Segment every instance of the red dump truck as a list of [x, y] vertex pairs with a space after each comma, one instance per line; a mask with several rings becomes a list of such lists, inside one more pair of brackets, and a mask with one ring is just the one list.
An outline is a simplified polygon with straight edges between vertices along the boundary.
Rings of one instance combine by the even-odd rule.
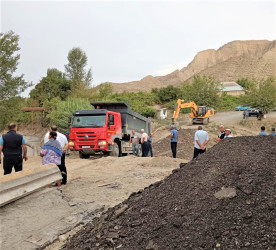
[[135, 130], [138, 136], [141, 137], [141, 129], [144, 129], [146, 133], [150, 133], [151, 128], [149, 119], [135, 112], [131, 111], [129, 104], [122, 102], [92, 102], [91, 104], [95, 108], [92, 110], [78, 110], [74, 112], [72, 117], [69, 118], [70, 128], [70, 137], [69, 146], [71, 151], [79, 151], [79, 158], [89, 158], [91, 154], [100, 153], [107, 154], [113, 156], [122, 156], [132, 152], [131, 145], [128, 145], [132, 130]]

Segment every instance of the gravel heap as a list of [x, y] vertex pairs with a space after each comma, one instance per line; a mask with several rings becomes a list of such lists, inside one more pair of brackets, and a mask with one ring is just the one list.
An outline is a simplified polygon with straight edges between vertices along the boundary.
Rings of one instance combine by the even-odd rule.
[[166, 179], [150, 186], [141, 191], [134, 193], [124, 202], [109, 210], [99, 218], [87, 225], [80, 231], [69, 239], [63, 249], [145, 249], [149, 250], [184, 249], [276, 249], [276, 136], [258, 136], [256, 137], [242, 137], [225, 139], [204, 154], [186, 164], [182, 164]]

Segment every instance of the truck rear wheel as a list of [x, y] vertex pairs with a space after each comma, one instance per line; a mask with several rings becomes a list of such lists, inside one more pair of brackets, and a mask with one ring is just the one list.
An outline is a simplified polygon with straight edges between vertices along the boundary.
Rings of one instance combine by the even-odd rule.
[[85, 154], [81, 151], [79, 151], [79, 158], [83, 159], [87, 159], [91, 157], [90, 156], [89, 154]]
[[120, 153], [119, 147], [117, 143], [114, 143], [112, 149], [112, 150], [109, 155], [112, 156], [119, 157]]

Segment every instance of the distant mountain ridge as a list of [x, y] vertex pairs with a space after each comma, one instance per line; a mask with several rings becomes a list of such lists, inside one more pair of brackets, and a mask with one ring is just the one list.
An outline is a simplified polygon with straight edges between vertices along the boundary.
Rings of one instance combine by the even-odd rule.
[[139, 81], [128, 82], [124, 83], [111, 83], [114, 91], [119, 93], [124, 92], [130, 92], [149, 91], [153, 88], [159, 88], [171, 85], [177, 86], [181, 84], [185, 81], [191, 81], [195, 75], [205, 75], [212, 76], [220, 81], [235, 81], [240, 78], [246, 77], [259, 79], [267, 77], [272, 75], [276, 76], [276, 40], [272, 41], [262, 40], [251, 40], [247, 41], [233, 41], [224, 45], [217, 50], [213, 49], [209, 49], [199, 52], [189, 64], [181, 70], [177, 70], [167, 75], [154, 77], [150, 75], [145, 77]]

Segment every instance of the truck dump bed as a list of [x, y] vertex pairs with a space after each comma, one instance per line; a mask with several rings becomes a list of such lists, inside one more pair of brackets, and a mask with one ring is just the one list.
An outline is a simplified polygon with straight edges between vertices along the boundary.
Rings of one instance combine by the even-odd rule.
[[150, 121], [149, 119], [131, 110], [129, 104], [128, 104], [124, 102], [91, 102], [91, 104], [96, 110], [97, 106], [100, 109], [105, 109], [111, 111], [117, 112], [121, 114], [122, 130], [124, 134], [130, 134], [132, 130], [134, 130], [139, 133], [141, 132], [141, 129], [144, 129], [146, 133], [150, 133], [151, 132]]

